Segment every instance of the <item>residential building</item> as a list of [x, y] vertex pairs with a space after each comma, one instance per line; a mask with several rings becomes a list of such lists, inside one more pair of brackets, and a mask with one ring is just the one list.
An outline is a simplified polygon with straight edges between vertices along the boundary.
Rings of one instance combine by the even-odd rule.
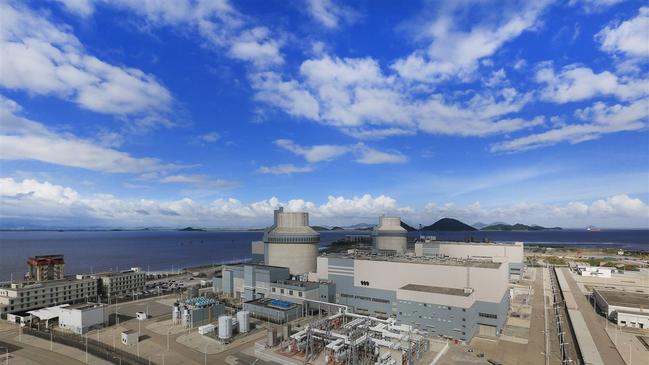
[[0, 287], [0, 314], [2, 318], [6, 318], [7, 313], [23, 312], [34, 309], [53, 306], [66, 303], [73, 303], [96, 298], [98, 294], [98, 285], [96, 279], [88, 276], [78, 275], [63, 278], [63, 279], [34, 282], [27, 281], [23, 282], [15, 283]]
[[132, 270], [125, 270], [127, 271], [115, 272], [110, 272], [94, 274], [91, 276], [99, 281], [99, 292], [104, 297], [109, 297], [131, 295], [144, 289], [146, 281], [146, 275], [144, 272]]
[[65, 264], [63, 255], [45, 255], [41, 256], [37, 256], [29, 257], [27, 262], [28, 266], [28, 272], [25, 279], [32, 281], [59, 280], [64, 278], [64, 270]]

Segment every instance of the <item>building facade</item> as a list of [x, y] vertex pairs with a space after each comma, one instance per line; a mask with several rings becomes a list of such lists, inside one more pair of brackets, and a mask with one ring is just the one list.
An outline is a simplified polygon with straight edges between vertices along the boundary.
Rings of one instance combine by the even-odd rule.
[[67, 329], [77, 334], [84, 334], [91, 330], [98, 328], [102, 328], [108, 321], [109, 312], [107, 305], [99, 303], [82, 303], [61, 308], [59, 311], [59, 327]]
[[53, 280], [38, 282], [26, 282], [14, 283], [0, 288], [0, 314], [4, 319], [8, 313], [22, 312], [34, 309], [53, 306], [66, 303], [72, 303], [96, 298], [98, 294], [98, 287], [97, 280], [88, 276], [78, 275], [57, 280]]
[[290, 280], [283, 280], [270, 283], [270, 290], [268, 297], [274, 299], [278, 299], [295, 303], [302, 304], [305, 299], [310, 300], [321, 300], [320, 295], [320, 284], [317, 282]]
[[499, 262], [507, 262], [509, 268], [509, 272], [512, 279], [520, 279], [524, 271], [524, 245], [522, 242], [508, 243], [473, 243], [442, 241], [438, 241], [425, 237], [421, 237], [415, 244], [415, 256], [438, 256], [456, 258], [487, 259]]
[[625, 292], [626, 291], [600, 289], [594, 288], [592, 296], [597, 310], [609, 320], [614, 322], [620, 326], [639, 328], [649, 328], [649, 295], [643, 293]]
[[508, 264], [484, 260], [467, 260], [418, 257], [334, 254], [319, 256], [318, 261], [318, 278], [335, 282], [336, 302], [347, 306], [356, 313], [381, 318], [396, 318], [398, 323], [408, 324], [431, 335], [437, 335], [467, 341], [477, 334], [496, 336], [501, 333], [505, 323], [509, 306], [509, 293], [508, 289], [509, 271]]
[[63, 255], [47, 255], [43, 256], [37, 256], [29, 257], [27, 262], [28, 266], [28, 272], [26, 276], [27, 280], [34, 281], [56, 280], [64, 278], [64, 270], [65, 264]]
[[104, 297], [110, 297], [128, 295], [144, 290], [146, 282], [146, 274], [143, 272], [132, 270], [125, 270], [127, 271], [102, 273], [90, 275], [99, 281], [99, 292]]
[[264, 264], [272, 266], [287, 267], [292, 275], [301, 275], [307, 273], [316, 271], [316, 259], [318, 252], [320, 237], [319, 233], [312, 229], [309, 225], [309, 217], [307, 212], [284, 212], [282, 207], [274, 211], [274, 224], [265, 231], [264, 236]]
[[223, 293], [236, 298], [240, 298], [246, 301], [268, 296], [271, 282], [291, 279], [288, 267], [283, 267], [255, 264], [238, 264], [236, 265], [224, 265], [221, 272], [222, 276], [213, 280], [215, 291]]

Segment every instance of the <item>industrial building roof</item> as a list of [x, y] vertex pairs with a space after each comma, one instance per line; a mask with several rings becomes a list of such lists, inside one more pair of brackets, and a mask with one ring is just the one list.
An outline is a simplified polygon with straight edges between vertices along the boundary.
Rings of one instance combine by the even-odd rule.
[[83, 311], [84, 310], [92, 309], [97, 307], [106, 306], [105, 304], [101, 303], [79, 303], [77, 304], [73, 304], [66, 307], [64, 308], [72, 310], [71, 309]]
[[475, 242], [453, 241], [443, 241], [423, 239], [419, 238], [415, 243], [441, 244], [462, 245], [488, 246], [522, 246], [524, 242]]
[[289, 310], [298, 306], [298, 304], [286, 301], [276, 299], [268, 298], [262, 298], [246, 302], [246, 305], [256, 305], [276, 310], [284, 311]]
[[387, 255], [377, 254], [371, 254], [357, 251], [354, 253], [337, 253], [323, 254], [322, 257], [328, 257], [346, 259], [366, 260], [373, 261], [395, 262], [421, 264], [459, 266], [463, 266], [485, 268], [499, 268], [502, 263], [487, 260], [451, 258], [445, 257], [421, 256]]
[[458, 288], [442, 287], [433, 286], [414, 284], [407, 284], [399, 289], [405, 290], [423, 292], [448, 295], [469, 297], [472, 293], [472, 290], [464, 291], [466, 290]]
[[295, 280], [281, 280], [271, 283], [271, 286], [277, 286], [287, 288], [311, 290], [319, 288], [319, 282], [314, 282]]
[[628, 292], [613, 290], [607, 290], [595, 289], [593, 290], [600, 294], [609, 305], [617, 306], [634, 307], [638, 307], [642, 306], [646, 309], [649, 309], [649, 294]]

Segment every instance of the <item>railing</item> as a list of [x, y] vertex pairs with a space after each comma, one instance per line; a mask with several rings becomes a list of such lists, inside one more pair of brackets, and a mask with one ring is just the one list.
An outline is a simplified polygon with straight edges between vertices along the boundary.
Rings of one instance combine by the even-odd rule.
[[31, 335], [36, 337], [79, 349], [93, 355], [94, 356], [115, 364], [130, 365], [144, 365], [151, 364], [155, 365], [155, 363], [131, 353], [118, 349], [114, 349], [109, 345], [90, 338], [74, 334], [62, 333], [55, 331], [50, 332], [45, 330], [40, 331], [36, 329], [25, 327], [23, 333], [27, 335]]

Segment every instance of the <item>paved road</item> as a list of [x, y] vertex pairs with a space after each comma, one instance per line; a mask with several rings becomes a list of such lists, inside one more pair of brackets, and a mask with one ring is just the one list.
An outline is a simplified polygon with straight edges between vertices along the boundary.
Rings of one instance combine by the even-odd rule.
[[567, 268], [562, 268], [564, 275], [579, 309], [582, 314], [597, 348], [605, 364], [610, 365], [624, 365], [625, 363], [607, 334], [606, 333], [604, 327], [606, 323], [603, 317], [595, 313], [587, 299], [581, 292], [571, 274]]
[[[10, 346], [14, 347], [10, 353], [10, 363], [16, 361], [22, 363], [34, 363], [46, 365], [85, 365], [85, 364], [75, 359], [56, 352], [49, 351], [20, 342], [15, 338], [19, 335], [17, 327], [12, 329], [8, 329], [0, 331], [0, 341], [10, 344]], [[6, 358], [3, 351], [0, 359], [0, 363]]]

